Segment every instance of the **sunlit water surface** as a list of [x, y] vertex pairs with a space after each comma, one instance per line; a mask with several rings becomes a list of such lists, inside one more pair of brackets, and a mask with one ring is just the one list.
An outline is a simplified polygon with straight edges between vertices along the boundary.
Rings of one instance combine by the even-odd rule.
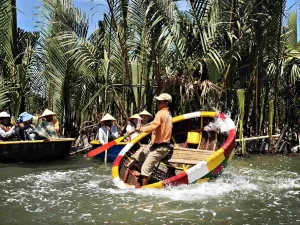
[[142, 190], [121, 190], [115, 187], [111, 178], [111, 164], [105, 166], [101, 162], [84, 158], [71, 158], [65, 161], [58, 161], [46, 163], [27, 164], [23, 163], [17, 164], [0, 164], [0, 224], [152, 224], [273, 224], [300, 224], [300, 215], [299, 211], [300, 201], [300, 157], [272, 156], [262, 155], [241, 159], [235, 158], [219, 178], [211, 182], [158, 190], [154, 189]]

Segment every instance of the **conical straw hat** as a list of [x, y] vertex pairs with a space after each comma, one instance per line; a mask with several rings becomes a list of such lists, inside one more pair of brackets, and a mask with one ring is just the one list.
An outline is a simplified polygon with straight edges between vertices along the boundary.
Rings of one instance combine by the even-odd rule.
[[0, 118], [8, 118], [11, 116], [9, 114], [5, 112], [1, 112], [0, 114]]
[[140, 113], [138, 114], [141, 115], [146, 115], [152, 117], [154, 117], [146, 110], [145, 110]]
[[48, 109], [46, 109], [40, 117], [40, 118], [51, 115], [55, 116], [56, 114]]
[[137, 119], [142, 120], [142, 118], [137, 114], [132, 115], [129, 119]]
[[111, 121], [109, 120], [114, 121], [115, 121], [117, 120], [108, 113], [101, 119], [101, 123], [103, 121]]

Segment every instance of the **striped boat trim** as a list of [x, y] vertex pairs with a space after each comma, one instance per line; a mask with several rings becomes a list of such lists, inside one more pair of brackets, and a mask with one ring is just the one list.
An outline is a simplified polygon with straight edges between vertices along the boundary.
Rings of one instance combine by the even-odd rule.
[[[183, 184], [188, 184], [196, 182], [200, 182], [208, 180], [210, 177], [215, 176], [221, 172], [230, 157], [235, 145], [235, 139], [236, 131], [234, 123], [231, 119], [222, 113], [214, 112], [201, 112], [199, 111], [178, 116], [173, 118], [172, 121], [174, 123], [184, 120], [189, 119], [200, 117], [211, 117], [218, 118], [222, 119], [229, 129], [228, 137], [225, 143], [216, 151], [205, 159], [194, 166], [168, 179], [151, 184], [140, 187], [142, 188], [163, 188], [169, 186], [177, 186]], [[122, 189], [133, 188], [139, 188], [132, 185], [126, 184], [119, 176], [119, 167], [121, 163], [123, 157], [131, 148], [135, 144], [144, 137], [150, 133], [141, 133], [127, 144], [121, 151], [115, 160], [113, 164], [112, 170], [112, 174], [113, 180], [116, 186]]]

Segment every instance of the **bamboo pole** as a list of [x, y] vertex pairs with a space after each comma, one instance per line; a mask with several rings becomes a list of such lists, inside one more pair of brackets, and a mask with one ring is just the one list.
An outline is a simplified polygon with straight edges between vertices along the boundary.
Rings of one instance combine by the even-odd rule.
[[[105, 150], [105, 155], [104, 160], [105, 166], [107, 163], [107, 150]], [[107, 129], [107, 132], [106, 143], [108, 143], [108, 137], [109, 133]]]
[[81, 152], [85, 150], [87, 150], [91, 148], [91, 146], [87, 146], [89, 147], [86, 147], [77, 151], [70, 153], [70, 155], [73, 155], [77, 153]]
[[[273, 144], [271, 138], [273, 130], [274, 113], [274, 100], [270, 100], [269, 107], [269, 135], [270, 143], [271, 151], [273, 147], [272, 148]], [[270, 148], [269, 149], [270, 151]]]
[[240, 117], [238, 118], [240, 119], [239, 124], [239, 139], [241, 140], [242, 144], [242, 154], [245, 155], [246, 153], [245, 144], [243, 134], [243, 126], [244, 114], [244, 110], [245, 98], [244, 91], [243, 89], [239, 89], [237, 90], [238, 100]]
[[[264, 136], [252, 137], [247, 138], [243, 138], [244, 141], [253, 140], [266, 139], [271, 137], [268, 135]], [[272, 135], [271, 138], [277, 138], [281, 135], [279, 134], [275, 134], [277, 135]], [[234, 141], [238, 142], [243, 140], [242, 139], [237, 139]]]
[[200, 131], [201, 129], [200, 136], [199, 141], [200, 139], [200, 141], [198, 145], [197, 149], [200, 149], [201, 144], [202, 140], [202, 136], [203, 122], [203, 117], [200, 117]]
[[259, 136], [261, 134], [263, 119], [265, 104], [265, 97], [264, 97], [266, 93], [266, 89], [263, 89], [261, 93], [263, 93], [260, 95], [262, 95], [261, 99], [262, 99], [260, 112], [259, 119], [259, 132], [258, 130], [259, 134], [258, 132]]

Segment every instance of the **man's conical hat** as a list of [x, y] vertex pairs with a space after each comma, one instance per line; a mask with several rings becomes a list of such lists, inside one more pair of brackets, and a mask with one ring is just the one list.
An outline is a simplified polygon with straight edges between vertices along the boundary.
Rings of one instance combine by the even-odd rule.
[[48, 109], [46, 109], [40, 117], [40, 118], [51, 115], [55, 116], [56, 114]]
[[139, 112], [139, 115], [146, 115], [152, 117], [153, 117], [147, 110], [143, 110], [140, 114]]
[[103, 121], [115, 121], [117, 120], [108, 113], [101, 119], [101, 123]]
[[129, 119], [137, 119], [142, 120], [142, 118], [138, 115], [140, 114], [136, 114], [132, 115]]

